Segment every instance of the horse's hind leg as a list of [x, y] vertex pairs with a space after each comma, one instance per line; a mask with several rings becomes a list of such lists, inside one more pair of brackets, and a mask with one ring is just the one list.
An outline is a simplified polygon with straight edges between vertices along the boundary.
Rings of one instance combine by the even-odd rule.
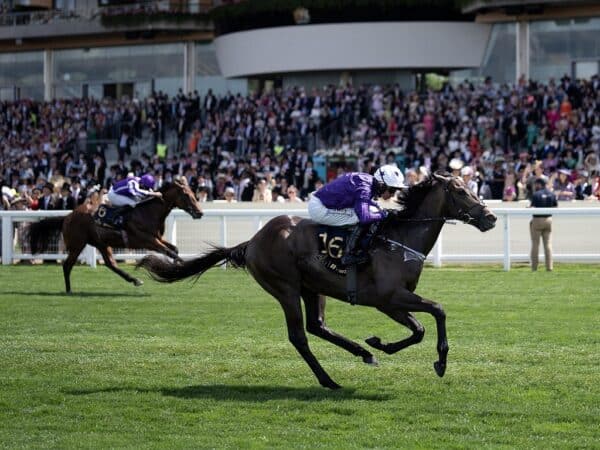
[[111, 248], [107, 246], [99, 246], [98, 249], [101, 253], [104, 261], [107, 267], [127, 281], [134, 284], [135, 286], [139, 286], [144, 283], [140, 280], [131, 276], [127, 273], [118, 267], [114, 258], [112, 252]]
[[165, 246], [171, 250], [176, 254], [178, 255], [179, 253], [179, 249], [174, 245], [162, 238], [159, 238], [160, 242]]
[[422, 341], [424, 334], [424, 328], [420, 322], [410, 313], [395, 309], [390, 310], [378, 308], [381, 311], [397, 322], [409, 328], [413, 334], [409, 337], [400, 341], [385, 344], [381, 342], [380, 338], [375, 336], [368, 338], [366, 341], [369, 345], [388, 354], [393, 354], [411, 345], [417, 344]]
[[254, 277], [264, 289], [276, 298], [280, 303], [285, 315], [289, 340], [307, 363], [322, 386], [332, 389], [337, 389], [341, 387], [330, 378], [309, 348], [308, 341], [304, 328], [302, 311], [299, 294], [294, 287], [280, 278], [275, 278], [272, 273], [261, 273], [258, 275], [256, 269], [249, 268]]
[[314, 292], [307, 289], [302, 289], [302, 295], [306, 310], [306, 317], [307, 323], [306, 328], [308, 332], [336, 345], [346, 350], [356, 356], [362, 357], [364, 363], [373, 365], [377, 365], [377, 361], [371, 353], [360, 345], [345, 337], [334, 332], [327, 327], [325, 323], [324, 311], [325, 307], [325, 297], [319, 295]]

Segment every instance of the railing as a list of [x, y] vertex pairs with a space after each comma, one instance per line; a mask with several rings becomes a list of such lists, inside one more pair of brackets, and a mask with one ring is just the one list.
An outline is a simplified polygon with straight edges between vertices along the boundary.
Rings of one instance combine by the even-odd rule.
[[15, 26], [38, 25], [42, 25], [53, 22], [57, 20], [65, 21], [72, 20], [81, 20], [81, 17], [73, 11], [53, 10], [48, 11], [15, 12], [13, 12], [0, 14], [0, 26]]
[[[532, 214], [552, 214], [554, 218], [554, 233], [555, 247], [571, 251], [554, 253], [554, 261], [600, 262], [600, 234], [596, 232], [600, 223], [600, 207], [588, 207], [547, 209], [491, 208], [500, 219], [494, 231], [482, 234], [463, 224], [446, 226], [427, 259], [439, 268], [445, 262], [463, 262], [470, 263], [489, 262], [502, 263], [505, 270], [510, 270], [512, 263], [529, 261], [529, 237], [528, 220]], [[200, 221], [194, 221], [183, 211], [177, 210], [168, 215], [165, 238], [179, 247], [184, 258], [200, 253], [208, 248], [207, 241], [224, 246], [231, 246], [249, 239], [271, 218], [283, 214], [307, 217], [307, 209], [205, 209], [205, 217]], [[59, 243], [51, 253], [40, 255], [31, 255], [23, 246], [15, 245], [15, 229], [19, 230], [19, 223], [33, 221], [48, 217], [65, 216], [69, 211], [0, 211], [2, 238], [2, 264], [11, 264], [16, 260], [44, 259], [55, 260], [65, 259], [65, 255]], [[146, 252], [115, 249], [115, 258], [119, 260], [136, 260]], [[94, 249], [87, 252], [86, 262], [95, 266], [97, 256]], [[522, 251], [514, 251], [513, 247], [520, 247]]]

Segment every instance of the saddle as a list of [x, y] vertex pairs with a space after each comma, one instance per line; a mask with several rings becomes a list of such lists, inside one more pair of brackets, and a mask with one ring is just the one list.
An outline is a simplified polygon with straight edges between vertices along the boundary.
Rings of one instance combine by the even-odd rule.
[[99, 206], [93, 217], [96, 224], [103, 227], [118, 230], [122, 230], [132, 208], [128, 206], [115, 207], [103, 204]]

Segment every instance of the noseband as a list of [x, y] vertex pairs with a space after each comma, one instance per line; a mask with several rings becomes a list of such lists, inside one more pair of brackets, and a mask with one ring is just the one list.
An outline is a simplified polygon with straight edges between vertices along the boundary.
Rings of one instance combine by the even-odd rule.
[[[452, 205], [457, 211], [455, 218], [466, 224], [471, 224], [476, 222], [477, 220], [471, 213], [473, 209], [482, 205], [478, 204], [472, 205], [469, 209], [465, 210], [461, 207], [462, 208], [457, 208], [456, 200], [454, 198], [451, 194], [449, 187], [450, 180], [446, 180], [444, 184], [444, 191], [447, 199], [449, 198], [450, 200], [446, 202], [453, 204]], [[453, 219], [445, 216], [445, 220], [451, 220]]]

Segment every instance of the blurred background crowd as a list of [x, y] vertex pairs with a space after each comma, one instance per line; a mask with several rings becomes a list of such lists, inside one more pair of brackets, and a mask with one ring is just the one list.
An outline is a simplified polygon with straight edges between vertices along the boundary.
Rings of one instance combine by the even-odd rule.
[[[587, 82], [564, 77], [546, 84], [522, 80], [516, 85], [496, 85], [489, 79], [478, 85], [466, 83], [427, 92], [404, 92], [397, 86], [328, 86], [321, 89], [293, 88], [241, 96], [233, 94], [218, 97], [209, 92], [203, 98], [196, 92], [168, 97], [160, 92], [147, 98], [57, 100], [52, 102], [21, 101], [0, 103], [0, 183], [3, 209], [72, 209], [94, 193], [100, 194], [129, 173], [141, 175], [150, 171], [157, 179], [156, 189], [176, 176], [185, 176], [201, 201], [225, 201], [300, 202], [331, 177], [349, 171], [373, 172], [379, 164], [395, 162], [403, 170], [410, 185], [429, 171], [447, 171], [462, 177], [481, 198], [512, 201], [529, 199], [535, 178], [545, 178], [560, 200], [600, 199], [600, 80], [597, 75]], [[314, 169], [313, 155], [335, 155], [336, 159], [324, 176]]]

